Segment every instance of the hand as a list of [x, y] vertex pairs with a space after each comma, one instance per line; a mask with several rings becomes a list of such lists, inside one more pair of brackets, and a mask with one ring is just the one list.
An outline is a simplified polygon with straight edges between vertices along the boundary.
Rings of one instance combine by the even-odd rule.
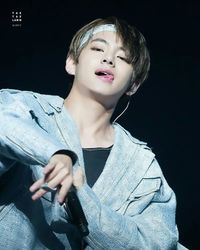
[[49, 162], [44, 168], [43, 173], [44, 171], [44, 178], [42, 178], [38, 180], [30, 187], [30, 191], [34, 193], [32, 197], [33, 200], [36, 200], [43, 196], [48, 191], [41, 188], [44, 183], [47, 183], [49, 188], [59, 188], [58, 193], [58, 202], [63, 203], [68, 192], [73, 183], [75, 187], [80, 188], [83, 184], [85, 179], [84, 176], [82, 169], [79, 168], [73, 175], [72, 166], [72, 162], [70, 157], [66, 155], [62, 154], [57, 154], [52, 156]]

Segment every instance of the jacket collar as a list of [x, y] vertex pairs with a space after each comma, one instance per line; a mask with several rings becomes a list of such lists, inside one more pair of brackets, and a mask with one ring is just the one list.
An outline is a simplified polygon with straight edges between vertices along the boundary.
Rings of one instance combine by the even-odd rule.
[[53, 95], [46, 95], [37, 93], [33, 93], [33, 96], [36, 98], [40, 105], [47, 114], [53, 114], [56, 110], [59, 114], [60, 113], [64, 104], [64, 99], [59, 96]]

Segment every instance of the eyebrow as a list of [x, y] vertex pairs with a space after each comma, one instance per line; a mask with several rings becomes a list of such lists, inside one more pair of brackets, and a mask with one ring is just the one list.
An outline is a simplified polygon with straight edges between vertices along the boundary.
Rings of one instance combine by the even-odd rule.
[[[92, 40], [91, 39], [91, 43], [96, 42], [101, 42], [107, 45], [109, 45], [109, 43], [104, 39], [100, 38], [96, 38]], [[119, 50], [121, 50], [125, 52], [126, 51], [124, 47], [119, 47]]]

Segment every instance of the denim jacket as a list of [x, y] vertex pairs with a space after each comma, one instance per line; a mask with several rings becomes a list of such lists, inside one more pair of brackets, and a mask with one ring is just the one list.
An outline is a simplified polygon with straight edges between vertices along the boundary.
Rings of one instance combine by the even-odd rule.
[[[63, 99], [58, 96], [47, 95], [26, 91], [3, 89], [0, 93], [0, 207], [0, 228], [1, 234], [0, 249], [81, 249], [75, 244], [80, 240], [75, 227], [68, 222], [68, 218], [62, 206], [57, 203], [54, 193], [47, 193], [38, 201], [32, 201], [29, 189], [34, 180], [42, 177], [42, 167], [48, 163], [51, 156], [60, 149], [69, 149], [77, 154], [78, 160], [74, 166], [74, 171], [79, 165], [84, 169], [84, 163], [78, 130], [72, 118], [63, 105]], [[115, 141], [102, 173], [92, 188], [85, 183], [78, 191], [78, 196], [89, 224], [89, 235], [84, 239], [87, 243], [86, 249], [113, 250], [113, 249], [154, 250], [185, 249], [178, 241], [178, 232], [175, 219], [176, 201], [175, 195], [165, 179], [154, 154], [145, 142], [139, 141], [118, 124], [114, 122]]]

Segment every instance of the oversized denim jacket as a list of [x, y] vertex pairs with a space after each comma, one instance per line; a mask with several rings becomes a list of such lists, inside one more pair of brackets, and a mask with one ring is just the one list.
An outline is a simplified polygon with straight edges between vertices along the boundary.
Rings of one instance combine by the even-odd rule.
[[[0, 229], [1, 233], [0, 248], [9, 250], [18, 249], [78, 249], [72, 247], [73, 242], [69, 244], [71, 235], [76, 235], [74, 227], [68, 222], [68, 218], [62, 206], [57, 203], [54, 194], [48, 193], [38, 201], [33, 202], [28, 189], [34, 180], [42, 177], [42, 167], [48, 163], [50, 157], [59, 149], [69, 149], [76, 153], [78, 157], [74, 170], [80, 165], [84, 169], [84, 162], [77, 128], [71, 116], [63, 106], [63, 100], [60, 96], [44, 95], [27, 91], [5, 89], [0, 91], [0, 213]], [[178, 232], [175, 220], [176, 199], [174, 193], [166, 181], [153, 152], [145, 143], [134, 138], [123, 128], [118, 124], [114, 122], [115, 136], [115, 141], [102, 173], [92, 189], [86, 183], [78, 191], [78, 195], [87, 219], [90, 233], [85, 239], [88, 245], [85, 249], [92, 249], [119, 250], [123, 249], [154, 250], [185, 249], [182, 245], [178, 243]], [[72, 236], [72, 241], [80, 240], [76, 236]]]

